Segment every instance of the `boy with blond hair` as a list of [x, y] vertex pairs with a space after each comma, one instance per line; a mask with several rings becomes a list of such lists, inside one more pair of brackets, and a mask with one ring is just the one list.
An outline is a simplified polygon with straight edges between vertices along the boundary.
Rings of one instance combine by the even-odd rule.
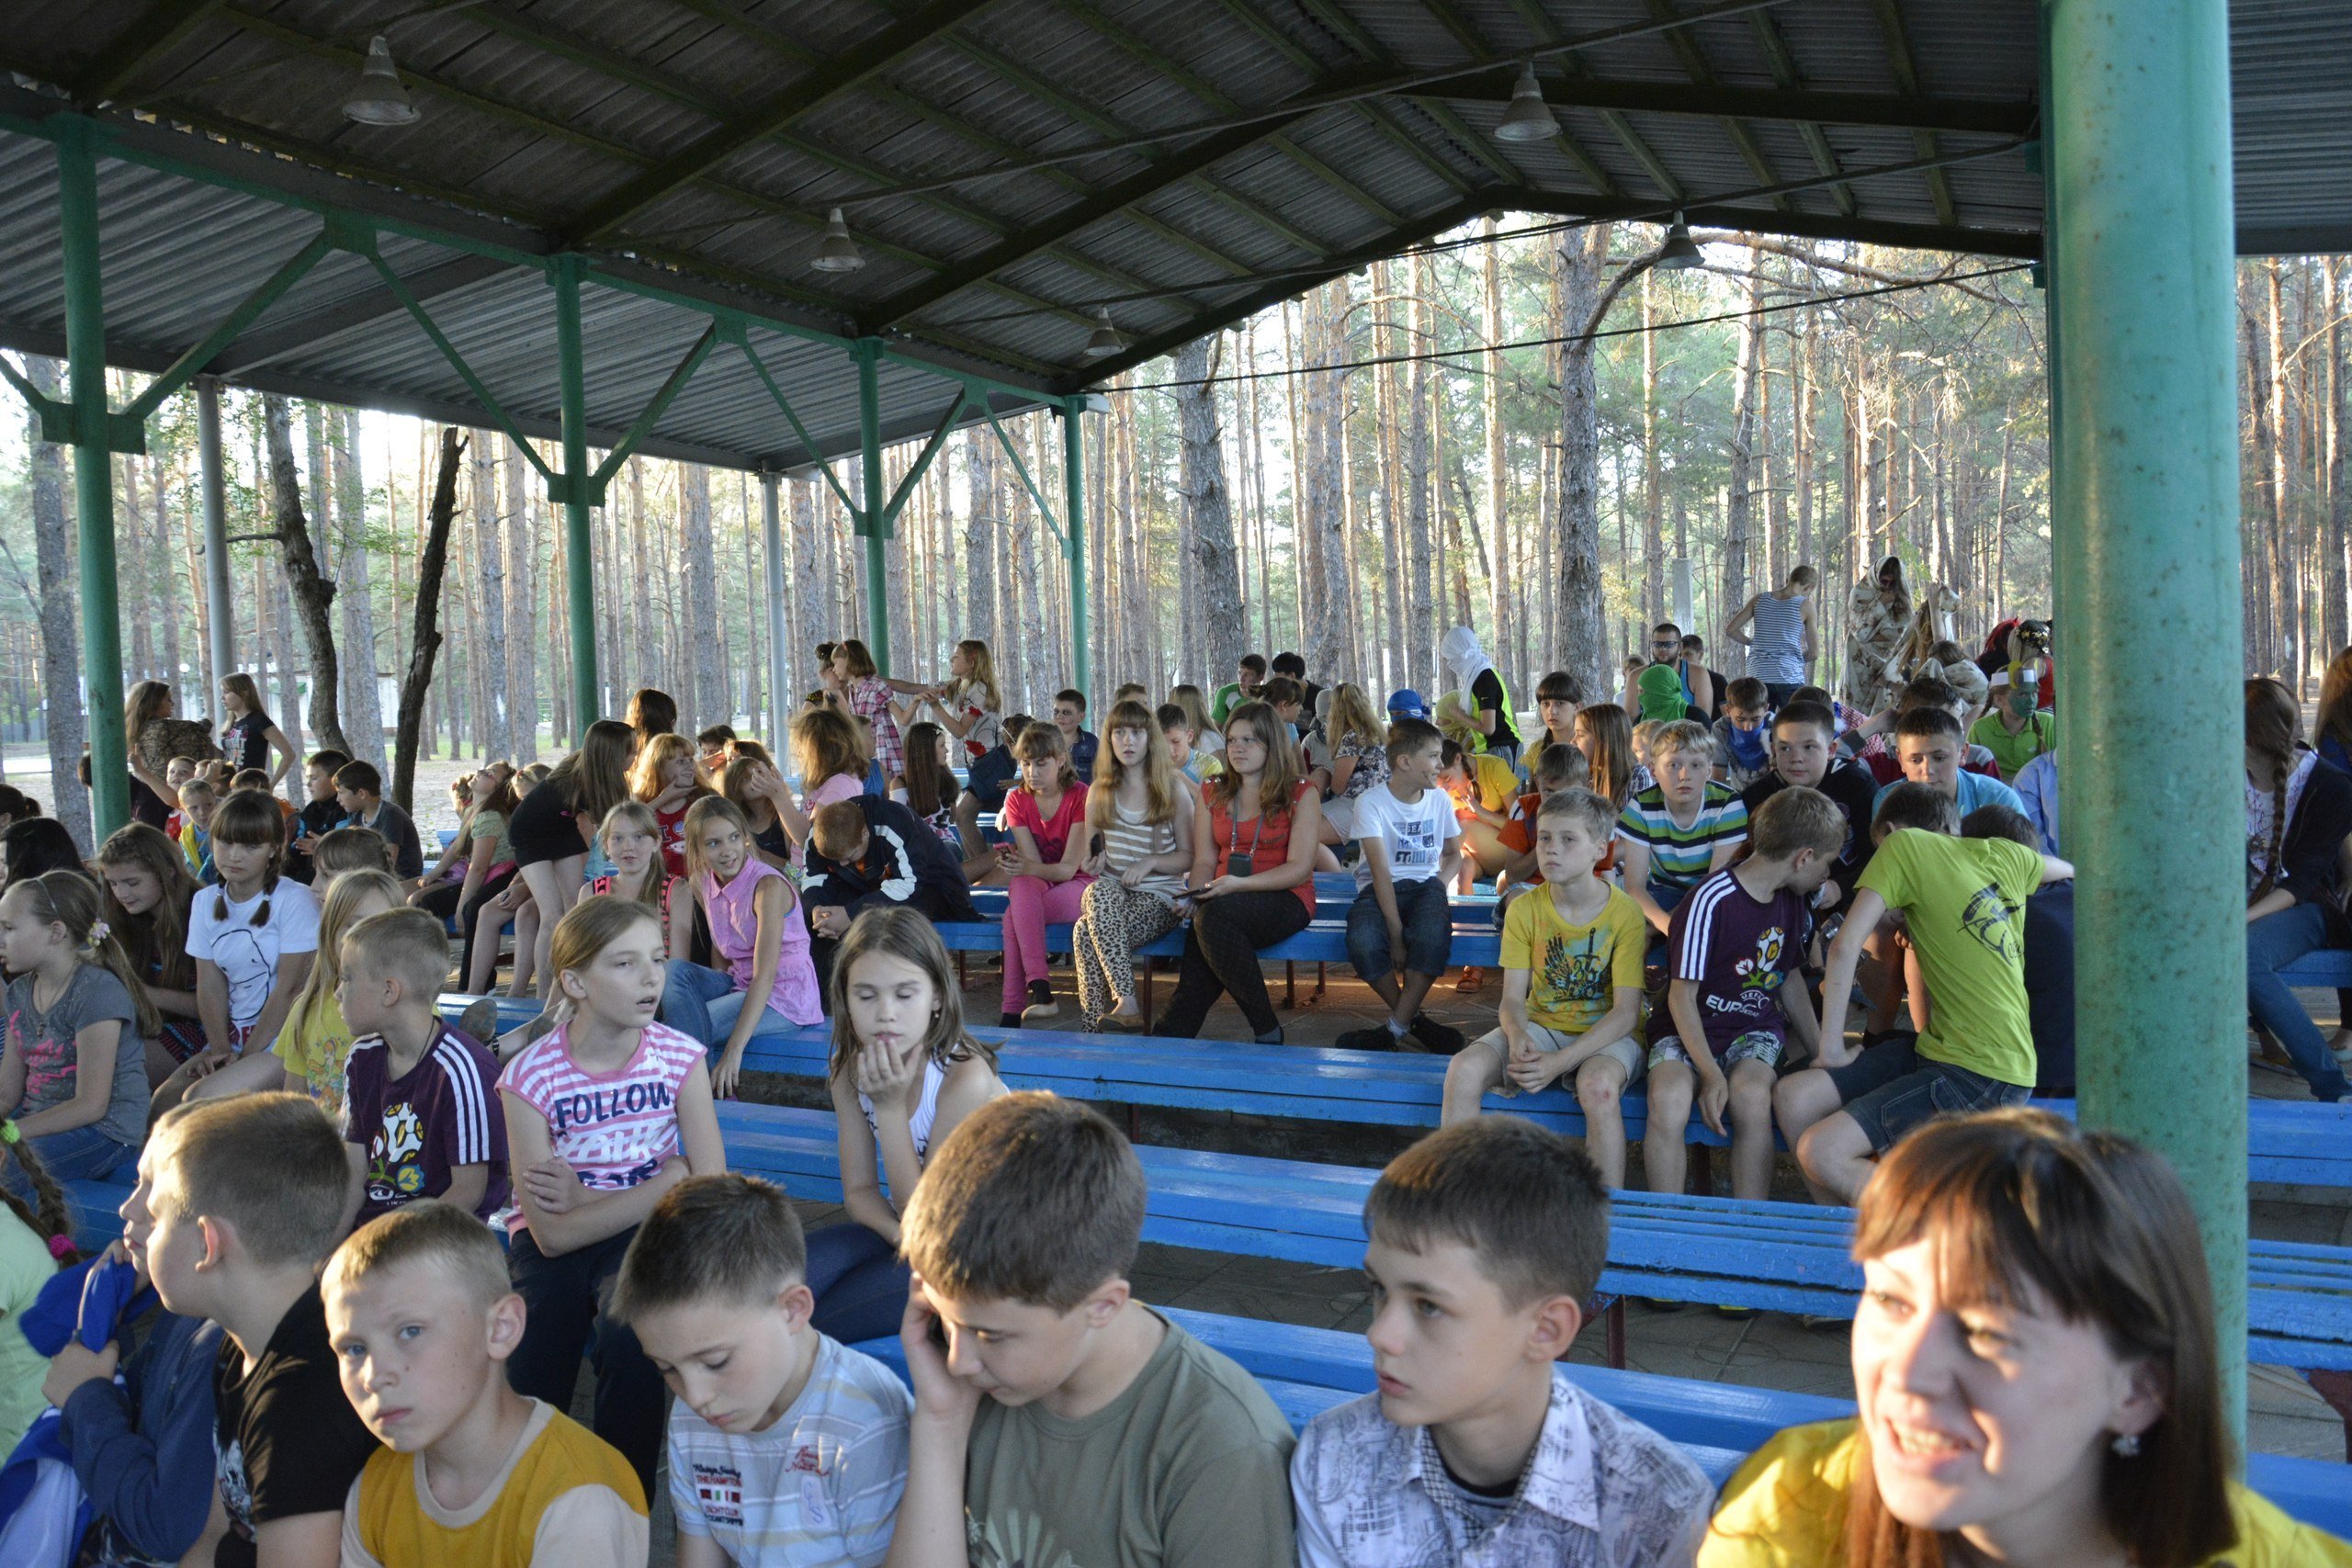
[[1367, 1331], [1379, 1389], [1310, 1420], [1291, 1463], [1300, 1568], [1517, 1568], [1530, 1564], [1606, 1563], [1614, 1568], [1679, 1568], [1690, 1563], [1707, 1526], [1714, 1488], [1695, 1463], [1668, 1438], [1580, 1390], [1560, 1360], [1576, 1340], [1607, 1253], [1608, 1200], [1593, 1165], [1570, 1139], [1501, 1115], [1450, 1126], [1424, 1138], [1387, 1166], [1364, 1203], [1365, 1271], [1372, 1282], [1374, 1316]]
[[1535, 818], [1535, 852], [1544, 881], [1513, 902], [1505, 917], [1500, 955], [1505, 982], [1498, 1028], [1472, 1043], [1448, 1066], [1441, 1116], [1446, 1126], [1479, 1116], [1487, 1091], [1533, 1092], [1571, 1075], [1587, 1118], [1589, 1147], [1611, 1186], [1623, 1185], [1626, 1140], [1618, 1106], [1623, 1092], [1641, 1078], [1645, 1058], [1635, 1033], [1641, 1022], [1646, 931], [1640, 911], [1627, 895], [1592, 873], [1611, 844], [1615, 812], [1605, 797], [1573, 787], [1548, 795]]
[[1280, 1410], [1247, 1372], [1133, 1297], [1127, 1277], [1139, 1247], [1146, 1196], [1142, 1168], [1123, 1134], [1093, 1109], [1042, 1092], [1007, 1094], [973, 1112], [936, 1148], [901, 1217], [901, 1250], [916, 1276], [901, 1336], [915, 1393], [907, 1486], [888, 1562], [895, 1568], [1000, 1568], [1021, 1562], [1185, 1568], [1289, 1568], [1295, 1562], [1285, 1471], [1294, 1439]]
[[227, 1529], [212, 1559], [218, 1568], [333, 1568], [338, 1560], [344, 1501], [377, 1441], [342, 1393], [316, 1272], [345, 1230], [350, 1179], [340, 1136], [322, 1111], [304, 1094], [266, 1093], [184, 1103], [159, 1119], [140, 1158], [137, 1185], [122, 1207], [126, 1239], [168, 1311], [218, 1321], [228, 1339], [213, 1373], [215, 1472]]
[[756, 1178], [729, 1174], [690, 1178], [667, 1193], [638, 1229], [617, 1277], [613, 1304], [676, 1396], [667, 1428], [667, 1469], [679, 1536], [677, 1568], [787, 1568], [843, 1562], [872, 1568], [886, 1559], [906, 1477], [910, 1395], [888, 1367], [814, 1329], [802, 1226], [783, 1190]]
[[485, 1046], [441, 1021], [435, 1004], [449, 966], [448, 937], [440, 919], [420, 908], [404, 907], [365, 919], [342, 939], [336, 1000], [354, 1039], [346, 1065], [346, 1134], [352, 1166], [362, 1185], [361, 1222], [424, 1198], [443, 1198], [485, 1220], [504, 1207], [510, 1194], [504, 1120], [495, 1094], [499, 1066]]
[[503, 1248], [479, 1218], [448, 1202], [426, 1199], [368, 1222], [344, 1242], [329, 1260], [322, 1284], [328, 1332], [349, 1406], [382, 1443], [350, 1486], [342, 1515], [340, 1568], [403, 1568], [410, 1564], [529, 1564], [533, 1568], [644, 1568], [650, 1549], [647, 1507], [636, 1475], [617, 1452], [560, 1411], [512, 1390], [504, 1364], [522, 1337], [526, 1306], [508, 1283]]
[[1644, 755], [1655, 782], [1638, 791], [1621, 814], [1617, 833], [1623, 844], [1619, 859], [1624, 887], [1655, 931], [1668, 931], [1673, 908], [1692, 887], [1730, 863], [1747, 835], [1747, 814], [1739, 795], [1712, 776], [1715, 752], [1708, 728], [1695, 720], [1663, 723], [1653, 732]]

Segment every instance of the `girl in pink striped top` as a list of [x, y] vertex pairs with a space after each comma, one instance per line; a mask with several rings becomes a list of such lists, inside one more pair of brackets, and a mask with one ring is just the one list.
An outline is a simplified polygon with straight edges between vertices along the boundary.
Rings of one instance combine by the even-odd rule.
[[755, 1033], [822, 1021], [823, 1012], [806, 921], [791, 880], [752, 852], [752, 832], [741, 808], [721, 795], [698, 799], [685, 816], [686, 854], [694, 893], [708, 921], [714, 959], [726, 964], [724, 972], [676, 958], [671, 962], [660, 1017], [709, 1046], [723, 1045], [712, 1077], [719, 1098], [733, 1094], [749, 1042]]
[[724, 1171], [725, 1156], [701, 1044], [655, 1021], [666, 974], [662, 925], [650, 908], [630, 898], [581, 899], [555, 928], [549, 943], [557, 1027], [514, 1057], [499, 1077], [517, 1213], [511, 1223], [509, 1274], [528, 1308], [524, 1337], [508, 1361], [508, 1379], [518, 1392], [566, 1407], [593, 1332], [597, 1383], [595, 1431], [622, 1452], [649, 1482], [660, 1455], [664, 1418], [663, 1381], [625, 1326], [607, 1318], [602, 1304], [639, 1222], [684, 1178]]

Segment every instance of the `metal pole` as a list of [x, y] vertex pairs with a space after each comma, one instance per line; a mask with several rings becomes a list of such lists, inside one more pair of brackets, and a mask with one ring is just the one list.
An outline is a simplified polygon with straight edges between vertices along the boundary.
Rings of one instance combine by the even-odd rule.
[[1064, 509], [1065, 549], [1070, 601], [1070, 621], [1072, 684], [1091, 701], [1088, 597], [1085, 579], [1082, 414], [1086, 406], [1084, 398], [1069, 400], [1060, 410], [1063, 434], [1065, 504]]
[[597, 673], [594, 570], [589, 513], [591, 468], [587, 459], [583, 360], [580, 310], [580, 287], [586, 262], [579, 254], [568, 254], [556, 257], [554, 276], [564, 495], [568, 622], [571, 649], [575, 745], [603, 709]]
[[[2076, 984], [2098, 1012], [2082, 1036], [2078, 1070], [2081, 1116], [2162, 1150], [2191, 1193], [2211, 1273], [2227, 1410], [2243, 1433], [2247, 1224], [2246, 1115], [2243, 1052], [2245, 982], [2240, 761], [2227, 746], [2183, 749], [2165, 742], [2178, 715], [2237, 712], [2242, 650], [2231, 129], [2227, 0], [2064, 0], [2050, 15], [2050, 182], [2058, 196], [2055, 290], [2065, 327], [2059, 358], [2061, 507], [2053, 536], [2072, 620], [2062, 741], [2064, 849], [2078, 867]], [[2145, 824], [2173, 823], [2162, 853], [2149, 853]]]
[[861, 443], [862, 506], [866, 564], [867, 643], [880, 674], [892, 674], [888, 616], [888, 595], [885, 532], [889, 524], [884, 513], [888, 500], [883, 479], [877, 368], [882, 344], [878, 338], [860, 338], [855, 344]]
[[208, 634], [207, 652], [209, 682], [208, 711], [213, 711], [222, 680], [236, 670], [233, 616], [225, 533], [225, 487], [220, 440], [219, 383], [216, 378], [207, 376], [195, 378], [198, 430], [200, 483], [202, 491], [204, 582]]
[[[80, 600], [83, 621], [86, 706], [94, 720], [89, 725], [94, 827], [100, 840], [130, 821], [130, 781], [125, 728], [113, 721], [125, 705], [118, 603], [100, 254], [100, 238], [93, 125], [78, 116], [61, 116], [55, 143], [60, 179], [61, 243], [74, 439]], [[71, 700], [60, 693], [51, 700]]]
[[764, 561], [769, 642], [770, 737], [779, 742], [783, 739], [786, 719], [791, 710], [786, 701], [787, 681], [786, 586], [780, 514], [780, 476], [773, 471], [762, 471], [759, 476], [762, 496]]

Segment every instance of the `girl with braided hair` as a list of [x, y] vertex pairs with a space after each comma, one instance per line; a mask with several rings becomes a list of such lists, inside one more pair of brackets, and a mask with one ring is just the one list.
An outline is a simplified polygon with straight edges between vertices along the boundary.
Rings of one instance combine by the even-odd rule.
[[2287, 688], [2273, 679], [2254, 678], [2244, 686], [2249, 1009], [2256, 1023], [2278, 1042], [2319, 1100], [2332, 1102], [2352, 1093], [2352, 1082], [2278, 971], [2314, 949], [2346, 945], [2350, 938], [2340, 906], [2339, 848], [2352, 830], [2352, 778], [2330, 766], [2301, 741], [2299, 704]]
[[[134, 967], [101, 918], [97, 886], [78, 872], [51, 872], [18, 884], [0, 898], [0, 961], [16, 976], [6, 994], [6, 1043], [0, 1057], [0, 1142], [13, 1135], [31, 1148], [40, 1163], [61, 1179], [102, 1179], [133, 1161], [144, 1134], [149, 1094], [143, 1041], [160, 1031], [160, 1020]], [[0, 1169], [0, 1184], [24, 1197], [33, 1190], [20, 1165]]]
[[11, 1123], [0, 1123], [0, 1172], [27, 1197], [0, 1185], [0, 1442], [11, 1450], [47, 1404], [43, 1391], [49, 1363], [20, 1330], [20, 1318], [62, 1268], [78, 1258], [71, 1235], [71, 1214], [62, 1190], [22, 1134], [10, 1137]]

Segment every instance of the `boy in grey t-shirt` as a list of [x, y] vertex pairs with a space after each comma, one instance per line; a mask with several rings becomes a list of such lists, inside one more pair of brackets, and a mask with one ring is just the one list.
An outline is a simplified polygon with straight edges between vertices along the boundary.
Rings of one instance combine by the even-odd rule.
[[1286, 1472], [1293, 1436], [1273, 1400], [1240, 1368], [1133, 1298], [1127, 1280], [1140, 1240], [1146, 1190], [1138, 1160], [1122, 1134], [1094, 1110], [1043, 1092], [1008, 1094], [973, 1112], [934, 1150], [901, 1220], [901, 1249], [917, 1276], [901, 1337], [915, 1393], [908, 1479], [888, 1560], [891, 1568], [1008, 1568], [1015, 1562], [1080, 1562], [1094, 1568], [1292, 1568], [1295, 1559]]

